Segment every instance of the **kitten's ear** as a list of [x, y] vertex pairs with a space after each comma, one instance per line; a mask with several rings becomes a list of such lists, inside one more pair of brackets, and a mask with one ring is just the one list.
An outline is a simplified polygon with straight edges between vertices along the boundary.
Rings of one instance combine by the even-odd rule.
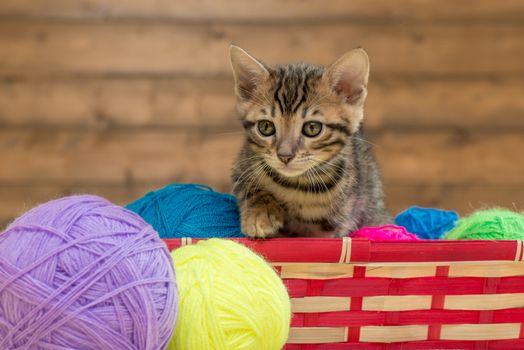
[[360, 104], [364, 102], [367, 92], [367, 86], [369, 74], [369, 59], [367, 54], [361, 47], [350, 51], [340, 58], [327, 69], [326, 74], [329, 84], [339, 95], [343, 97], [345, 102], [352, 105]]
[[234, 74], [235, 84], [235, 89], [238, 96], [244, 99], [249, 99], [252, 95], [258, 84], [264, 80], [269, 76], [269, 72], [262, 63], [250, 55], [245, 51], [239, 47], [232, 45], [230, 47], [230, 56], [232, 69]]

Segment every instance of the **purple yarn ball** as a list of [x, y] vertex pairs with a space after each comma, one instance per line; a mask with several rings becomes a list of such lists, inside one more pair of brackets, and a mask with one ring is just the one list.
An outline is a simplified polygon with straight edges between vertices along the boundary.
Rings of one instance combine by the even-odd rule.
[[163, 349], [168, 342], [174, 328], [177, 314], [177, 289], [172, 261], [166, 248], [156, 232], [137, 215], [102, 198], [87, 195], [67, 197], [43, 204], [31, 210], [12, 223], [0, 236], [0, 349], [86, 349], [108, 350]]

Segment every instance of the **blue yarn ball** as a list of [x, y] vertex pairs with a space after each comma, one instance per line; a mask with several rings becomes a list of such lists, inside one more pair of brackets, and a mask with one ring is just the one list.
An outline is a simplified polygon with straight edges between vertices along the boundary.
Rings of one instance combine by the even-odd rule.
[[239, 212], [236, 202], [236, 198], [232, 195], [213, 191], [209, 186], [190, 184], [173, 184], [147, 194], [143, 197], [127, 205], [128, 209], [137, 213], [158, 232], [161, 238], [179, 238], [183, 237], [202, 238], [219, 237], [217, 238], [243, 237], [240, 228]]
[[413, 206], [397, 215], [395, 219], [395, 224], [406, 228], [408, 232], [416, 234], [420, 239], [439, 239], [447, 232], [454, 228], [460, 216], [454, 211], [449, 211], [432, 208], [425, 208]]

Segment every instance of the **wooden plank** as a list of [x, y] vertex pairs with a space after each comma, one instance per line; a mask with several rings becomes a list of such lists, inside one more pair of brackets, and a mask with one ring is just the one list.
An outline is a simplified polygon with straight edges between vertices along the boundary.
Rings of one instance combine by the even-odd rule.
[[[40, 79], [0, 80], [0, 124], [7, 126], [54, 126], [95, 127], [103, 126], [164, 127], [192, 127], [230, 129], [240, 128], [234, 109], [233, 81], [227, 78], [163, 78], [159, 79], [137, 78], [124, 79], [114, 78], [92, 78], [74, 79]], [[524, 79], [504, 79], [500, 80], [486, 79], [411, 79], [389, 78], [377, 74], [370, 84], [365, 121], [367, 131], [388, 128], [410, 128], [456, 127], [472, 129], [524, 128], [524, 100], [520, 96], [524, 90]]]
[[372, 129], [391, 128], [453, 127], [469, 129], [481, 128], [489, 130], [496, 130], [500, 128], [524, 128], [524, 100], [520, 97], [524, 89], [524, 81], [520, 79], [450, 79], [427, 80], [423, 79], [384, 79], [379, 76], [371, 80], [369, 91], [365, 117], [366, 126]]
[[[170, 130], [128, 130], [124, 129], [92, 130], [46, 130], [0, 129], [0, 164], [10, 164], [0, 168], [0, 182], [62, 181], [69, 182], [97, 182], [128, 183], [172, 180], [179, 181], [215, 182], [221, 178], [224, 183], [229, 176], [231, 166], [243, 140], [243, 133], [210, 133]], [[433, 184], [438, 183], [516, 186], [524, 185], [524, 165], [520, 153], [524, 146], [524, 138], [520, 132], [466, 134], [440, 131], [442, 132], [391, 132], [375, 134], [371, 139], [385, 179], [389, 182], [409, 184]]]
[[413, 133], [400, 131], [383, 133], [370, 139], [376, 145], [374, 149], [386, 181], [413, 184], [422, 183], [481, 184], [518, 185], [522, 186], [523, 182], [524, 163], [520, 154], [524, 148], [524, 137], [521, 131], [502, 133], [481, 133], [471, 134], [460, 132], [423, 132]]
[[0, 182], [50, 181], [76, 183], [108, 182], [115, 183], [154, 182], [161, 181], [214, 183], [218, 177], [223, 181], [229, 177], [230, 168], [242, 142], [242, 135], [238, 133], [207, 134], [198, 132], [152, 130], [146, 131], [112, 130], [92, 131], [72, 130], [32, 130], [0, 130], [0, 161], [11, 166], [0, 168]]
[[273, 20], [336, 19], [345, 18], [349, 20], [475, 20], [506, 20], [522, 19], [524, 15], [524, 6], [520, 0], [503, 0], [495, 2], [488, 0], [478, 0], [473, 4], [467, 0], [429, 0], [425, 1], [409, 0], [382, 1], [376, 0], [331, 0], [328, 7], [323, 0], [253, 1], [233, 0], [226, 1], [201, 0], [197, 2], [189, 0], [175, 1], [166, 1], [122, 0], [118, 1], [90, 0], [77, 1], [59, 0], [3, 0], [0, 9], [0, 16], [8, 16], [46, 18], [118, 18], [124, 17], [147, 18], [162, 18], [192, 20]]
[[90, 78], [86, 79], [36, 79], [12, 81], [8, 80], [0, 80], [0, 123], [9, 126], [57, 126], [80, 127], [120, 126], [160, 127], [187, 126], [206, 128], [217, 127], [222, 128], [241, 127], [234, 110], [235, 99], [232, 79], [133, 79]]
[[330, 63], [352, 47], [360, 45], [367, 49], [372, 61], [371, 65], [373, 73], [401, 74], [415, 76], [466, 75], [520, 74], [524, 73], [522, 62], [524, 55], [524, 26], [516, 24], [500, 24], [496, 26], [477, 24], [466, 26], [458, 24], [435, 25], [427, 24], [355, 24], [342, 22], [301, 24], [255, 24], [249, 25], [227, 24], [178, 24], [162, 22], [148, 23], [119, 22], [69, 23], [13, 21], [1, 21], [0, 26], [0, 75], [19, 76], [89, 74], [138, 75], [148, 74], [159, 75], [230, 75], [230, 66], [228, 60], [228, 47], [232, 42], [242, 46], [269, 63], [304, 61], [314, 63]]
[[434, 184], [402, 184], [389, 181], [385, 182], [386, 201], [387, 205], [391, 212], [396, 214], [410, 206], [415, 205], [426, 207], [433, 207], [457, 210], [460, 214], [465, 215], [470, 213], [477, 209], [485, 209], [489, 207], [503, 207], [518, 211], [524, 211], [524, 186], [520, 185], [510, 186], [503, 184], [498, 185], [468, 184], [443, 184], [436, 180]]

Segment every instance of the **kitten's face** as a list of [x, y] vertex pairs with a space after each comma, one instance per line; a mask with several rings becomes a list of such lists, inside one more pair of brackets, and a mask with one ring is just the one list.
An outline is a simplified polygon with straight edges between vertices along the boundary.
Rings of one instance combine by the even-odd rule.
[[314, 167], [331, 160], [339, 153], [350, 140], [351, 134], [358, 130], [362, 119], [368, 72], [367, 56], [363, 50], [352, 51], [328, 68], [317, 66], [301, 64], [271, 67], [264, 65], [240, 49], [233, 46], [231, 50], [232, 64], [235, 75], [237, 98], [237, 109], [244, 125], [249, 146], [256, 158], [263, 159], [268, 166], [287, 177], [299, 176], [312, 169], [310, 176], [314, 176]]

